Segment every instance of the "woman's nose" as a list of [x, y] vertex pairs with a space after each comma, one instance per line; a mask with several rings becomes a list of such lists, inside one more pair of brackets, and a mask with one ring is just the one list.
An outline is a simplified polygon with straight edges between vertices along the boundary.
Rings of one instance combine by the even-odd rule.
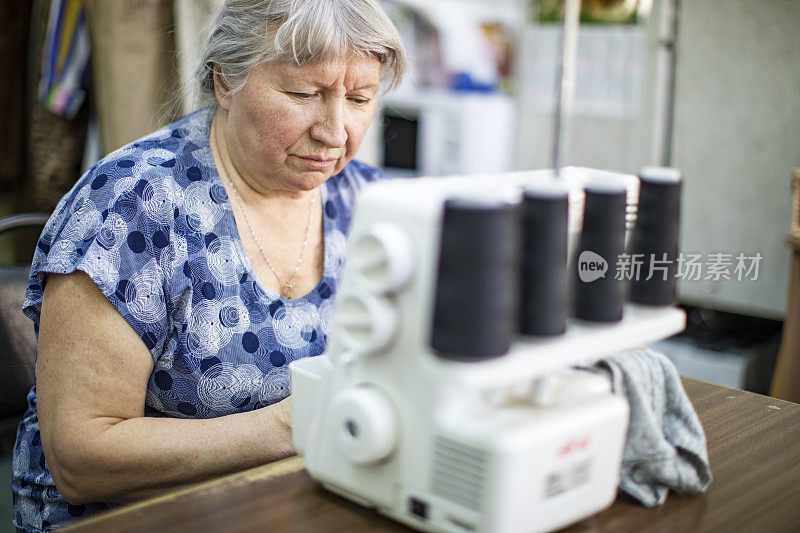
[[344, 122], [344, 107], [345, 103], [337, 98], [324, 103], [322, 107], [320, 116], [316, 123], [311, 130], [311, 135], [313, 139], [323, 143], [328, 146], [337, 148], [345, 146], [347, 138], [347, 134]]

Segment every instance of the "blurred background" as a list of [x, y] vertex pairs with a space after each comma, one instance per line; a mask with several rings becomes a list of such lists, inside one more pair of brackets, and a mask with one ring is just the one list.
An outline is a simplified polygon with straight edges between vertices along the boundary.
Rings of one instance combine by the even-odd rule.
[[[800, 242], [800, 226], [791, 174], [800, 164], [800, 54], [796, 53], [800, 2], [796, 0], [583, 0], [575, 93], [563, 164], [635, 173], [644, 165], [669, 165], [683, 171], [682, 251], [695, 255], [761, 255], [755, 280], [712, 275], [680, 283], [680, 301], [688, 313], [688, 331], [659, 345], [684, 375], [763, 393], [800, 401], [800, 356], [798, 284], [800, 268], [794, 243]], [[49, 213], [87, 168], [105, 154], [197, 108], [190, 80], [209, 21], [221, 0], [0, 0], [0, 73], [5, 94], [0, 105], [0, 217], [27, 212]], [[399, 89], [386, 95], [358, 157], [396, 176], [489, 173], [551, 166], [553, 114], [561, 35], [562, 2], [558, 0], [384, 0], [385, 7], [400, 29], [413, 61], [411, 74]], [[0, 233], [0, 264], [29, 264], [39, 229]], [[2, 454], [6, 471], [15, 422], [4, 429]], [[0, 353], [6, 348], [0, 323]]]

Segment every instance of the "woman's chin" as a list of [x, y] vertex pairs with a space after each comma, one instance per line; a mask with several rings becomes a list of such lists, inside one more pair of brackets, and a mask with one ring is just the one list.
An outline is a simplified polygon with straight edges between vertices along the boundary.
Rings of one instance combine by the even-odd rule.
[[309, 191], [318, 187], [324, 183], [336, 173], [332, 170], [326, 171], [307, 171], [294, 175], [292, 181], [292, 186], [300, 190]]
[[341, 164], [337, 164], [324, 169], [303, 169], [293, 173], [293, 177], [299, 188], [306, 190], [314, 189], [326, 181], [331, 177], [339, 173], [345, 165]]

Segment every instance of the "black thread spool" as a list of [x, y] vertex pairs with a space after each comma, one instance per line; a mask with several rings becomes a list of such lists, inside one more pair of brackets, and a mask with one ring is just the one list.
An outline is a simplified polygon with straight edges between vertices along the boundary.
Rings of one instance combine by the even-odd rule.
[[445, 202], [431, 342], [438, 355], [444, 358], [462, 361], [475, 361], [505, 354], [509, 349], [516, 329], [517, 305], [519, 286], [520, 211], [518, 205], [474, 199], [453, 199]]
[[565, 332], [568, 307], [567, 283], [568, 231], [568, 194], [566, 188], [553, 184], [538, 185], [525, 191], [522, 206], [522, 229], [523, 233], [520, 320], [520, 333], [527, 335], [546, 336], [560, 335]]
[[641, 260], [641, 269], [638, 276], [634, 276], [631, 281], [629, 298], [632, 303], [659, 306], [674, 305], [676, 301], [676, 273], [679, 244], [680, 218], [680, 203], [682, 180], [680, 172], [676, 169], [664, 167], [646, 167], [640, 171], [640, 189], [636, 223], [631, 236], [630, 253], [632, 260]]
[[[585, 204], [582, 231], [576, 261], [576, 270], [574, 290], [575, 302], [575, 317], [583, 320], [599, 322], [614, 322], [622, 319], [624, 298], [624, 286], [622, 280], [616, 279], [615, 271], [618, 258], [625, 251], [626, 189], [622, 184], [608, 184], [589, 185], [585, 190]], [[602, 276], [597, 275], [602, 271], [603, 261], [607, 269]]]

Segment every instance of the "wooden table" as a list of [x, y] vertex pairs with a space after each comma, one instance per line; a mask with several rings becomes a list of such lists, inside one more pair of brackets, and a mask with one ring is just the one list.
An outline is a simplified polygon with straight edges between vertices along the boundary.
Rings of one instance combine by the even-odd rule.
[[[569, 532], [604, 531], [694, 532], [753, 531], [776, 533], [800, 530], [800, 405], [684, 378], [684, 386], [696, 409], [706, 432], [714, 481], [706, 494], [699, 496], [670, 495], [663, 506], [650, 511], [623, 495], [607, 510], [568, 528]], [[324, 490], [308, 476], [299, 457], [289, 459], [229, 476], [185, 490], [130, 506], [83, 522], [69, 529], [74, 532], [205, 532], [267, 531], [283, 533], [361, 532], [409, 532], [407, 528]]]

